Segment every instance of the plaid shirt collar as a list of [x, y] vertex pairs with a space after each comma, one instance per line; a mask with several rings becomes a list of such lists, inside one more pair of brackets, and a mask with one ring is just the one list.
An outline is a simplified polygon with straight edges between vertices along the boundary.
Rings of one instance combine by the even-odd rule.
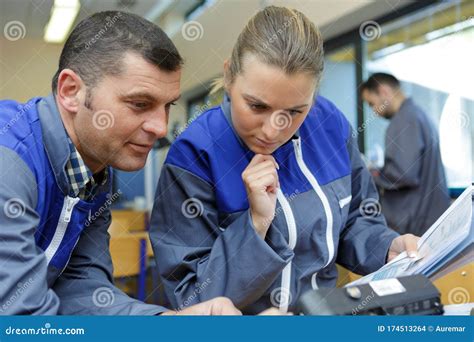
[[68, 138], [70, 153], [70, 157], [66, 165], [66, 171], [71, 187], [70, 196], [74, 197], [78, 197], [84, 200], [89, 200], [94, 196], [98, 186], [106, 183], [108, 178], [108, 172], [106, 167], [104, 170], [100, 184], [97, 183], [92, 172], [85, 164], [80, 154], [69, 137]]

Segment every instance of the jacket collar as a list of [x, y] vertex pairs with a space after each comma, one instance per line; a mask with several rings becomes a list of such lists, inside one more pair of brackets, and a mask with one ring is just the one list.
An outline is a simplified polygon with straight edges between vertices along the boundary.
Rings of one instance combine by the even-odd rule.
[[67, 138], [67, 134], [55, 101], [53, 94], [51, 94], [38, 102], [37, 106], [38, 114], [43, 134], [43, 139], [45, 150], [54, 173], [57, 183], [64, 194], [68, 194], [70, 185], [69, 184], [65, 170], [65, 166], [70, 156], [70, 152]]
[[[70, 160], [71, 156], [68, 140], [68, 135], [59, 112], [54, 95], [50, 94], [39, 101], [37, 105], [38, 114], [42, 130], [44, 146], [57, 183], [64, 195], [68, 195], [71, 191], [72, 187], [66, 172], [66, 163]], [[112, 180], [112, 167], [107, 167], [107, 181], [98, 186], [97, 193], [110, 191]]]

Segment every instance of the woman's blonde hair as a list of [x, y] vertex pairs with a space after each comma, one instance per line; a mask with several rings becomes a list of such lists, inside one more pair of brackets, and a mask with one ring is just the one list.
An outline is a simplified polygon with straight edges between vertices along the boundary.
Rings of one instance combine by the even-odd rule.
[[284, 7], [268, 6], [254, 15], [249, 21], [240, 34], [234, 47], [229, 62], [229, 67], [223, 78], [216, 79], [213, 83], [213, 92], [233, 82], [235, 78], [242, 70], [243, 59], [248, 54], [254, 55], [262, 62], [279, 68], [289, 75], [301, 72], [309, 73], [315, 77], [316, 89], [318, 88], [324, 66], [323, 40], [319, 30], [304, 14], [296, 10]]

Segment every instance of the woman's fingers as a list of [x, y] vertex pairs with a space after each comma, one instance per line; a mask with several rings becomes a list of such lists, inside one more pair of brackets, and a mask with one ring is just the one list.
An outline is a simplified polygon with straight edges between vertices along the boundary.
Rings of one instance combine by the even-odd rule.
[[271, 160], [266, 160], [264, 161], [259, 162], [261, 163], [256, 164], [249, 168], [248, 169], [249, 173], [254, 173], [266, 168], [271, 168], [277, 170], [276, 166], [276, 162], [275, 162]]
[[249, 174], [246, 179], [248, 183], [250, 183], [259, 179], [267, 175], [273, 175], [275, 178], [276, 182], [278, 182], [278, 175], [275, 169], [271, 167], [267, 168], [265, 168], [258, 171], [254, 173]]
[[276, 188], [277, 182], [275, 176], [271, 174], [266, 174], [268, 175], [263, 176], [249, 184], [249, 187], [250, 191], [255, 192], [265, 192], [269, 191], [268, 187], [272, 187]]
[[276, 200], [276, 190], [279, 184], [277, 169], [278, 165], [273, 157], [269, 155], [255, 155], [247, 167], [242, 174], [242, 178], [246, 188], [250, 208], [250, 212], [255, 231], [263, 238], [265, 237], [275, 212]]
[[252, 159], [247, 167], [248, 168], [250, 168], [264, 161], [271, 161], [275, 164], [275, 168], [279, 169], [279, 166], [273, 156], [270, 155], [256, 154]]

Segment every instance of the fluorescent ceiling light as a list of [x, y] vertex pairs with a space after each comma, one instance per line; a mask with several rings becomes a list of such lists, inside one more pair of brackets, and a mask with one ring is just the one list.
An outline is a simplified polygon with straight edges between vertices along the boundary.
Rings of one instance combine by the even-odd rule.
[[46, 24], [44, 39], [46, 42], [55, 43], [62, 43], [66, 38], [79, 12], [80, 6], [79, 0], [55, 0], [50, 19], [47, 25]]

